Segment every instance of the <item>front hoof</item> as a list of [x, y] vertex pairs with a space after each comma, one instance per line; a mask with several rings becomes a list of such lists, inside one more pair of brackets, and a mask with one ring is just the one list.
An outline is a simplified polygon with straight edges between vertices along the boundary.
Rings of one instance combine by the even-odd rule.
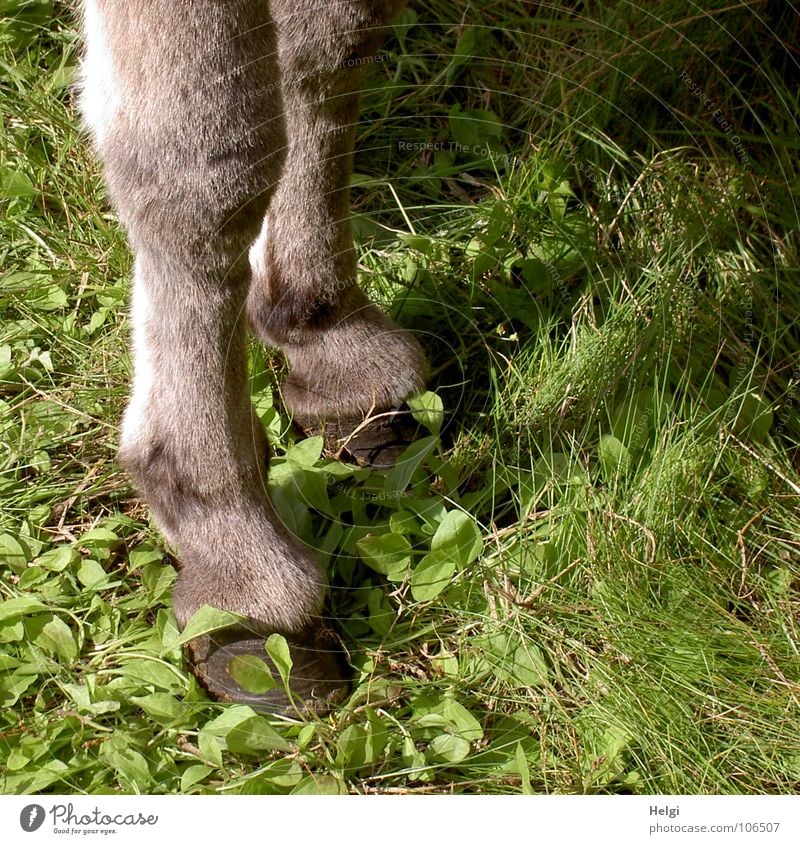
[[330, 421], [294, 420], [307, 436], [324, 436], [326, 450], [336, 458], [377, 470], [387, 470], [393, 467], [408, 446], [423, 435], [423, 429], [413, 418], [411, 410], [405, 404], [399, 408], [376, 412], [366, 418], [341, 418]]
[[[293, 663], [289, 679], [290, 699], [275, 668], [269, 659], [265, 649], [265, 638], [243, 628], [234, 628], [205, 635], [190, 642], [188, 646], [189, 658], [193, 672], [212, 698], [225, 702], [246, 704], [257, 710], [283, 714], [288, 714], [296, 711], [323, 714], [338, 706], [348, 695], [350, 688], [350, 673], [339, 637], [329, 626], [318, 626], [297, 636], [285, 636]], [[244, 656], [255, 656], [263, 661], [277, 686], [261, 693], [247, 690], [235, 680], [231, 673], [231, 660]]]

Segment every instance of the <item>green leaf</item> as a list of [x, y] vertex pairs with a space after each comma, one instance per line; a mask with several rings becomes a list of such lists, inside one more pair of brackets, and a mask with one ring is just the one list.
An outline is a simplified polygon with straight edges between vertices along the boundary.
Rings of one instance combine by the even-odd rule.
[[453, 698], [449, 696], [445, 698], [444, 704], [441, 710], [444, 716], [453, 725], [451, 731], [463, 738], [469, 741], [482, 739], [483, 735], [483, 730], [477, 718]]
[[[266, 719], [255, 714], [249, 706], [241, 705], [234, 705], [228, 707], [221, 715], [205, 724], [201, 730], [200, 736], [217, 737], [225, 740], [227, 747], [233, 752], [249, 754], [258, 754], [265, 750], [275, 750], [285, 752], [291, 749], [289, 744], [269, 723]], [[204, 752], [214, 756], [213, 748], [206, 738], [201, 746]]]
[[4, 563], [18, 573], [24, 570], [32, 556], [29, 550], [19, 537], [9, 533], [4, 533], [0, 535], [0, 563]]
[[250, 755], [260, 755], [265, 751], [273, 751], [288, 752], [291, 748], [289, 742], [285, 739], [270, 725], [266, 719], [260, 716], [254, 715], [239, 723], [230, 730], [225, 737], [226, 745], [232, 752]]
[[518, 741], [516, 747], [515, 758], [517, 769], [521, 779], [521, 789], [523, 794], [530, 795], [534, 794], [530, 780], [530, 771], [527, 759], [521, 741]]
[[481, 655], [498, 678], [512, 685], [516, 688], [541, 686], [547, 682], [549, 670], [541, 650], [528, 640], [512, 641], [505, 633], [497, 633], [475, 641], [481, 646]]
[[29, 664], [23, 666], [11, 673], [0, 675], [0, 705], [6, 707], [10, 707], [14, 706], [19, 698], [31, 685], [38, 678], [38, 669], [34, 666]]
[[324, 445], [324, 438], [321, 436], [314, 436], [303, 440], [289, 448], [286, 453], [286, 459], [298, 465], [306, 467], [312, 467], [321, 457]]
[[271, 689], [278, 687], [278, 683], [274, 679], [265, 661], [254, 654], [246, 654], [232, 657], [228, 662], [227, 669], [235, 681], [246, 690], [255, 694], [262, 694]]
[[458, 736], [468, 741], [478, 740], [483, 737], [483, 730], [478, 719], [462, 705], [455, 700], [450, 692], [441, 697], [432, 697], [428, 695], [422, 695], [414, 701], [413, 708], [416, 714], [413, 720], [422, 727], [435, 727]]
[[139, 791], [148, 792], [152, 779], [147, 761], [141, 753], [129, 747], [123, 747], [108, 753], [101, 753], [118, 778], [131, 784]]
[[324, 470], [303, 466], [291, 460], [275, 460], [270, 468], [269, 482], [270, 494], [275, 500], [276, 507], [279, 503], [283, 507], [282, 516], [286, 510], [287, 525], [291, 524], [296, 527], [298, 532], [303, 531], [303, 522], [308, 519], [308, 508], [331, 515], [326, 475]]
[[456, 75], [459, 68], [467, 64], [473, 56], [474, 51], [478, 40], [479, 30], [477, 27], [465, 27], [459, 36], [456, 46], [451, 58], [450, 64], [447, 69], [446, 77], [446, 81], [448, 85], [452, 83]]
[[110, 313], [110, 308], [102, 307], [93, 313], [86, 326], [86, 333], [91, 335], [98, 331], [105, 323]]
[[455, 561], [448, 551], [435, 551], [426, 555], [417, 565], [411, 575], [411, 592], [415, 600], [420, 601], [431, 600], [441, 593], [450, 583], [456, 570], [456, 565]]
[[343, 730], [339, 735], [337, 742], [337, 763], [349, 774], [353, 774], [373, 760], [368, 759], [367, 748], [368, 733], [360, 724], [352, 724]]
[[0, 195], [10, 199], [21, 198], [32, 198], [38, 196], [39, 192], [37, 188], [26, 173], [21, 168], [14, 170], [10, 165], [6, 165], [0, 171]]
[[78, 551], [74, 546], [62, 545], [58, 545], [39, 555], [36, 559], [36, 564], [51, 571], [59, 572], [64, 570], [80, 559], [80, 555]]
[[292, 789], [291, 794], [343, 795], [347, 794], [347, 787], [341, 780], [331, 775], [325, 774], [312, 774], [303, 778], [299, 784]]
[[461, 761], [469, 755], [470, 749], [470, 745], [468, 741], [456, 735], [450, 734], [444, 734], [435, 737], [430, 744], [430, 749], [437, 758], [453, 763]]
[[25, 628], [22, 620], [20, 618], [13, 620], [0, 621], [0, 643], [13, 642], [18, 642], [25, 638]]
[[293, 662], [291, 656], [289, 647], [285, 637], [278, 633], [274, 633], [267, 638], [265, 646], [266, 651], [272, 661], [275, 665], [278, 671], [284, 686], [288, 688]]
[[630, 759], [630, 747], [634, 740], [634, 735], [622, 724], [617, 722], [615, 717], [595, 707], [589, 707], [584, 709], [575, 721], [583, 752], [584, 768], [591, 778], [593, 785], [600, 786], [616, 781], [624, 774]]
[[182, 646], [191, 640], [205, 634], [229, 627], [243, 621], [244, 617], [238, 614], [214, 608], [208, 605], [204, 605], [189, 619], [181, 635], [170, 647], [177, 647]]
[[57, 92], [70, 87], [75, 79], [75, 72], [76, 68], [72, 65], [63, 65], [54, 68], [50, 74], [48, 87], [51, 92]]
[[217, 737], [201, 731], [198, 735], [198, 748], [200, 752], [200, 757], [203, 761], [216, 768], [221, 767], [223, 763], [222, 756], [222, 749], [220, 745], [220, 741]]
[[78, 654], [78, 648], [71, 629], [64, 621], [57, 617], [53, 617], [50, 621], [46, 623], [36, 638], [36, 644], [48, 652], [56, 655], [68, 663], [75, 660]]
[[366, 711], [366, 715], [368, 723], [366, 750], [366, 757], [368, 764], [375, 764], [380, 761], [389, 742], [390, 738], [390, 734], [387, 724], [387, 719], [369, 707]]
[[215, 718], [207, 722], [201, 729], [200, 736], [204, 735], [225, 738], [232, 729], [251, 718], [255, 715], [254, 710], [248, 706], [240, 704], [235, 704], [225, 708], [221, 714]]
[[431, 660], [432, 667], [438, 675], [446, 678], [453, 679], [457, 678], [459, 673], [459, 662], [457, 656], [442, 648], [438, 654], [434, 656]]
[[141, 544], [130, 550], [128, 554], [129, 566], [129, 570], [135, 570], [151, 563], [161, 563], [165, 555], [163, 550], [148, 544]]
[[424, 523], [423, 532], [430, 534], [434, 534], [447, 512], [444, 500], [439, 496], [429, 496], [423, 499], [421, 498], [408, 498], [404, 499], [404, 507], [410, 510], [418, 516]]
[[171, 724], [185, 717], [189, 711], [188, 706], [171, 695], [162, 692], [141, 696], [132, 696], [131, 700], [159, 723], [166, 725]]
[[443, 421], [444, 413], [443, 402], [435, 392], [427, 391], [418, 396], [407, 399], [406, 403], [412, 411], [413, 418], [418, 422], [423, 425], [435, 436], [439, 434]]
[[0, 673], [9, 671], [11, 669], [16, 667], [20, 664], [19, 660], [7, 653], [0, 652]]
[[395, 613], [387, 600], [383, 589], [375, 588], [370, 590], [368, 598], [367, 607], [369, 611], [369, 623], [373, 630], [380, 635], [384, 635], [388, 633], [391, 628], [395, 617]]
[[395, 466], [387, 473], [385, 484], [385, 491], [390, 496], [399, 496], [409, 484], [414, 473], [435, 449], [439, 440], [435, 437], [431, 436], [419, 440], [413, 443], [403, 452]]
[[[9, 344], [0, 345], [0, 381], [5, 381], [11, 376], [14, 371], [12, 348]], [[0, 407], [8, 407], [4, 402]]]
[[533, 467], [533, 474], [534, 482], [541, 490], [548, 482], [557, 487], [564, 485], [581, 484], [586, 483], [586, 473], [583, 467], [575, 460], [565, 453], [554, 452], [537, 459]]
[[66, 787], [65, 782], [65, 777], [68, 771], [68, 767], [63, 761], [52, 759], [34, 770], [25, 770], [16, 774], [8, 774], [0, 778], [0, 794], [24, 795], [41, 793], [56, 783], [62, 783], [62, 789]]
[[0, 603], [0, 622], [20, 618], [36, 613], [44, 612], [50, 610], [47, 606], [37, 599], [31, 597], [23, 596], [24, 597], [14, 598]]
[[445, 515], [438, 527], [431, 543], [431, 551], [446, 553], [450, 555], [461, 568], [465, 567], [476, 559], [482, 551], [483, 542], [479, 528], [473, 517], [461, 510], [451, 510]]
[[449, 115], [449, 126], [452, 137], [457, 143], [466, 148], [465, 154], [474, 156], [479, 154], [488, 147], [492, 149], [496, 147], [502, 134], [502, 124], [494, 112], [480, 109], [462, 110], [460, 104], [456, 103], [451, 109]]
[[207, 777], [211, 771], [210, 767], [200, 764], [188, 766], [181, 775], [180, 784], [180, 788], [181, 792], [186, 792]]
[[140, 687], [152, 686], [167, 691], [184, 691], [185, 680], [171, 665], [142, 657], [138, 657], [129, 660], [115, 672], [121, 677], [127, 678]]
[[734, 431], [738, 434], [744, 434], [753, 442], [763, 442], [767, 437], [773, 423], [773, 413], [771, 405], [761, 396], [754, 391], [745, 395], [741, 402], [736, 416], [733, 422]]
[[653, 430], [666, 420], [672, 401], [672, 395], [667, 391], [657, 391], [652, 388], [645, 388], [625, 400], [617, 407], [612, 416], [610, 432], [631, 449], [643, 450], [651, 440]]
[[404, 233], [400, 235], [402, 241], [406, 246], [419, 252], [425, 255], [429, 255], [433, 248], [433, 240], [429, 237], [422, 235], [410, 234]]
[[263, 767], [257, 781], [264, 784], [268, 783], [273, 786], [276, 786], [282, 789], [295, 787], [303, 779], [303, 770], [295, 759], [278, 759], [268, 765]]
[[368, 536], [355, 544], [360, 557], [370, 568], [392, 580], [402, 580], [410, 565], [412, 554], [412, 548], [405, 536], [399, 533], [389, 533], [376, 536]]
[[391, 532], [403, 535], [410, 534], [419, 534], [420, 530], [420, 525], [413, 513], [405, 510], [394, 511], [390, 516], [389, 523]]
[[77, 541], [78, 546], [85, 548], [94, 553], [110, 549], [121, 543], [121, 538], [113, 531], [104, 527], [96, 527], [83, 534]]
[[69, 301], [66, 291], [62, 289], [60, 285], [56, 283], [51, 282], [42, 284], [33, 291], [27, 298], [30, 305], [38, 310], [47, 311], [52, 311], [61, 309], [67, 306]]
[[77, 577], [80, 583], [88, 589], [94, 589], [102, 587], [110, 576], [96, 560], [88, 559], [84, 559], [79, 566], [77, 573]]
[[148, 596], [151, 603], [155, 603], [167, 599], [167, 594], [170, 590], [177, 577], [177, 573], [171, 565], [161, 563], [157, 565], [152, 564], [144, 566], [141, 570], [141, 577], [142, 585]]
[[598, 451], [603, 478], [609, 480], [628, 473], [632, 462], [630, 453], [623, 443], [613, 435], [603, 435], [600, 439]]

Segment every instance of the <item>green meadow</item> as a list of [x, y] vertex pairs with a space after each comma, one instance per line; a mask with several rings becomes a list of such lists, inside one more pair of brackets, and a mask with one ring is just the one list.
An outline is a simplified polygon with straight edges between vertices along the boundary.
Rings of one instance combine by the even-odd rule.
[[72, 89], [80, 48], [76, 19], [67, 4], [45, 0], [0, 1], [0, 793], [97, 793], [447, 793], [526, 794], [795, 793], [800, 782], [800, 327], [800, 260], [797, 13], [785, 2], [573, 0], [412, 4], [395, 24], [366, 80], [351, 196], [362, 284], [399, 322], [417, 332], [432, 361], [431, 389], [412, 404], [427, 433], [386, 475], [337, 461], [317, 439], [299, 439], [281, 405], [282, 355], [252, 343], [251, 393], [273, 447], [270, 489], [281, 516], [325, 561], [355, 676], [352, 697], [326, 717], [274, 717], [211, 701], [188, 669], [169, 601], [177, 563], [114, 455], [131, 373], [127, 311], [131, 257], [77, 114]]

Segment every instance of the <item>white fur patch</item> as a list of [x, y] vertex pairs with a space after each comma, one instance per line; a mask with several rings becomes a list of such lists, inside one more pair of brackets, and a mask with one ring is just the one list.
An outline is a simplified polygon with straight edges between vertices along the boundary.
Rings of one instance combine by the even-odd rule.
[[251, 246], [249, 252], [249, 261], [253, 278], [261, 278], [265, 276], [267, 272], [267, 255], [268, 225], [267, 217], [265, 216], [260, 232], [258, 236]]
[[81, 64], [79, 106], [86, 123], [92, 131], [98, 145], [102, 144], [113, 121], [122, 105], [122, 93], [117, 76], [101, 13], [97, 6], [96, 0], [84, 0], [83, 16], [86, 45]]
[[145, 285], [137, 267], [134, 271], [134, 277], [131, 316], [134, 360], [134, 376], [132, 393], [124, 415], [122, 426], [122, 445], [136, 441], [143, 431], [146, 420], [146, 414], [154, 381], [154, 369], [153, 356], [148, 339], [148, 330], [151, 317], [151, 306]]

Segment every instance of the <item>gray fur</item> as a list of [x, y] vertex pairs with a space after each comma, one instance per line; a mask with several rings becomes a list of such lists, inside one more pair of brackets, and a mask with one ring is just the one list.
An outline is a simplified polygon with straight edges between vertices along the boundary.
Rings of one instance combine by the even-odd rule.
[[[94, 0], [101, 15], [123, 102], [97, 143], [112, 200], [125, 227], [136, 258], [135, 299], [142, 303], [135, 327], [136, 379], [120, 451], [121, 464], [130, 472], [166, 536], [178, 547], [183, 567], [173, 600], [181, 626], [202, 603], [243, 613], [262, 631], [298, 632], [321, 613], [327, 584], [314, 556], [284, 528], [265, 493], [267, 442], [248, 397], [246, 362], [247, 322], [265, 340], [284, 349], [292, 369], [283, 391], [290, 409], [305, 419], [358, 417], [371, 407], [391, 407], [424, 385], [425, 361], [417, 342], [371, 305], [355, 285], [356, 263], [350, 231], [348, 186], [362, 69], [346, 61], [376, 49], [385, 25], [402, 4], [351, 0], [320, 5], [288, 0]], [[252, 279], [247, 253], [267, 214], [269, 233], [259, 275]], [[91, 95], [105, 80], [86, 78], [85, 111]]]
[[248, 307], [252, 324], [264, 341], [281, 347], [290, 361], [291, 374], [284, 386], [284, 399], [296, 416], [308, 421], [317, 417], [358, 416], [375, 407], [391, 407], [423, 387], [426, 374], [424, 357], [417, 341], [386, 318], [356, 287], [356, 260], [349, 219], [349, 186], [360, 89], [367, 65], [362, 60], [376, 54], [386, 26], [403, 5], [402, 1], [321, 3], [272, 0], [278, 27], [278, 48], [288, 144], [286, 168], [266, 216], [271, 236], [263, 274], [254, 278]]

